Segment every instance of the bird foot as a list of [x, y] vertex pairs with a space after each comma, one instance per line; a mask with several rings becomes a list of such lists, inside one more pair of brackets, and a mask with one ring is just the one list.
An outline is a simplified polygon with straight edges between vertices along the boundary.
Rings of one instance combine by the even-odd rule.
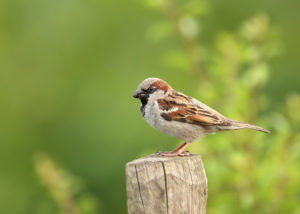
[[157, 154], [164, 157], [172, 157], [181, 156], [179, 157], [189, 156], [190, 154], [190, 152], [186, 151], [172, 151], [170, 152], [158, 152]]

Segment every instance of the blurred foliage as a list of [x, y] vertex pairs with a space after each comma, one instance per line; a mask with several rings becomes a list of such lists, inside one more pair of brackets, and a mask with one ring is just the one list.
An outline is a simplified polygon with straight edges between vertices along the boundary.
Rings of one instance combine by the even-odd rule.
[[[206, 101], [212, 106], [217, 106], [219, 111], [234, 118], [251, 123], [257, 123], [273, 131], [271, 135], [265, 135], [248, 131], [226, 134], [219, 134], [214, 137], [208, 137], [204, 139], [205, 143], [193, 143], [192, 150], [202, 154], [206, 169], [209, 182], [209, 190], [208, 213], [300, 213], [298, 204], [300, 189], [299, 159], [294, 159], [292, 153], [298, 154], [300, 150], [295, 151], [295, 145], [299, 145], [299, 138], [300, 122], [299, 117], [295, 117], [296, 110], [300, 96], [296, 94], [289, 96], [287, 104], [281, 104], [279, 109], [272, 109], [273, 111], [261, 113], [260, 109], [270, 109], [267, 97], [261, 92], [269, 79], [270, 73], [269, 60], [281, 53], [282, 45], [279, 41], [279, 31], [271, 25], [266, 14], [259, 14], [246, 20], [236, 32], [221, 32], [216, 35], [216, 40], [212, 47], [204, 47], [195, 41], [198, 34], [197, 13], [193, 14], [194, 9], [208, 4], [205, 0], [197, 1], [189, 1], [176, 7], [175, 1], [166, 0], [157, 5], [158, 9], [165, 8], [165, 12], [168, 16], [184, 48], [176, 51], [170, 51], [166, 53], [165, 62], [172, 67], [182, 70], [182, 76], [186, 70], [191, 70], [199, 82], [196, 96]], [[289, 111], [290, 105], [293, 105], [293, 110]], [[186, 6], [191, 4], [195, 6], [190, 8]], [[161, 32], [168, 32], [157, 28]], [[160, 37], [161, 41], [167, 37]], [[170, 29], [169, 25], [164, 28]], [[154, 32], [153, 36], [159, 34]], [[174, 31], [170, 36], [175, 35]]]
[[44, 154], [39, 154], [36, 158], [35, 165], [37, 174], [42, 183], [47, 187], [49, 192], [53, 198], [56, 202], [62, 214], [90, 214], [99, 213], [99, 203], [95, 197], [90, 194], [83, 193], [84, 184], [83, 184], [82, 180], [63, 169], [58, 167], [51, 158]]
[[79, 213], [83, 214], [102, 213], [126, 213], [126, 201], [124, 167], [126, 162], [157, 151], [173, 149], [181, 142], [150, 128], [143, 120], [139, 110], [139, 103], [131, 98], [136, 86], [144, 79], [151, 76], [159, 77], [169, 82], [173, 87], [206, 103], [230, 118], [256, 124], [271, 130], [271, 136], [247, 130], [219, 133], [194, 143], [189, 148], [191, 152], [201, 154], [204, 162], [209, 183], [208, 213], [300, 213], [298, 205], [300, 198], [300, 128], [299, 41], [300, 32], [298, 24], [300, 2], [257, 0], [244, 2], [236, 0], [223, 1], [219, 0], [174, 0], [114, 1], [74, 0], [58, 1], [18, 0], [14, 1], [4, 0], [0, 2], [0, 155], [0, 213], [15, 214]]

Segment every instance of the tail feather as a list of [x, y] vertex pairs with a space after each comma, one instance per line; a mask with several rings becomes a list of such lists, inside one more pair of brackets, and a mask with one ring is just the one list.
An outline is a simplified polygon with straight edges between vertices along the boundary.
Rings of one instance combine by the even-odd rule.
[[245, 128], [254, 130], [263, 132], [268, 134], [272, 133], [270, 131], [258, 126], [249, 124], [247, 123], [237, 121], [229, 119], [229, 121], [231, 125], [231, 126], [228, 127], [228, 129], [241, 129]]

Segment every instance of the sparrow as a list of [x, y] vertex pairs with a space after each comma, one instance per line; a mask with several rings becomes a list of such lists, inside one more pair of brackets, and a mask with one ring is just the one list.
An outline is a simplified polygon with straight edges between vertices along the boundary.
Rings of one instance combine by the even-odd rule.
[[207, 134], [213, 134], [219, 131], [236, 130], [245, 128], [260, 131], [265, 133], [269, 133], [271, 132], [258, 126], [257, 126], [234, 120], [228, 118], [206, 105], [196, 99], [175, 90], [166, 82], [158, 78], [148, 78], [141, 82], [133, 96], [134, 98], [138, 98], [141, 102], [141, 107], [140, 109], [145, 120], [153, 127], [161, 132], [171, 136], [186, 141], [175, 150], [168, 152], [160, 152], [160, 156], [188, 156], [189, 152], [183, 150], [190, 144]]

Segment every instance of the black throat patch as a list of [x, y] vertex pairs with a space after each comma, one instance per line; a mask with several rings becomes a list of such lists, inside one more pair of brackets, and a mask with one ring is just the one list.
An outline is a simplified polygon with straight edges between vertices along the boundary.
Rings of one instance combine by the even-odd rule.
[[141, 111], [144, 118], [145, 116], [145, 106], [147, 105], [149, 96], [157, 90], [158, 89], [152, 86], [151, 86], [146, 90], [141, 89], [144, 91], [143, 97], [142, 95], [140, 98], [142, 104], [141, 107]]
[[148, 101], [149, 95], [145, 96], [144, 96], [140, 99], [142, 104], [141, 107], [141, 111], [144, 118], [145, 115], [145, 106], [147, 105]]

